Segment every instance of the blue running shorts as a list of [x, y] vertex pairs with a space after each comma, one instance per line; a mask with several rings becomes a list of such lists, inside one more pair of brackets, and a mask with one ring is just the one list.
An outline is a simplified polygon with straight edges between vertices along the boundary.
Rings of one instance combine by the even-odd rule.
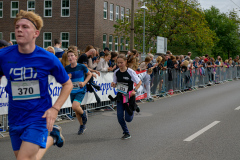
[[76, 101], [80, 103], [81, 105], [83, 98], [84, 100], [85, 92], [79, 92], [77, 93], [71, 93], [70, 96], [72, 104], [74, 100], [75, 101]]
[[20, 148], [23, 140], [24, 141], [29, 142], [40, 146], [40, 148], [46, 148], [47, 139], [48, 135], [48, 131], [46, 127], [46, 121], [38, 121], [30, 124], [20, 125], [10, 125], [9, 128], [9, 133], [11, 140], [13, 150], [16, 151], [20, 150]]

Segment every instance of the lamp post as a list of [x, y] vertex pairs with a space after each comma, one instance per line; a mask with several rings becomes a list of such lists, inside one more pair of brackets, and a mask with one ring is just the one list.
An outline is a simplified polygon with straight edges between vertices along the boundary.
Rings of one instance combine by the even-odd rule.
[[144, 13], [143, 26], [143, 54], [145, 54], [145, 10], [149, 9], [145, 6], [145, 5], [147, 2], [144, 2], [144, 7], [143, 5], [141, 8], [142, 9], [144, 9]]
[[131, 27], [130, 42], [130, 50], [131, 52], [134, 48], [134, 0], [132, 0], [131, 13]]

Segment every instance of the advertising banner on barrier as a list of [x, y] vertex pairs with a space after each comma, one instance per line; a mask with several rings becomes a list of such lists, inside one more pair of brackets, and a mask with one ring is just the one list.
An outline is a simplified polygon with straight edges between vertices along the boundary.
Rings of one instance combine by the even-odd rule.
[[[98, 85], [100, 86], [101, 90], [99, 91], [95, 90], [95, 91], [101, 100], [102, 101], [109, 101], [108, 95], [113, 95], [111, 96], [115, 97], [117, 93], [117, 91], [116, 89], [111, 87], [111, 83], [113, 82], [113, 72], [101, 72], [99, 77], [95, 78], [94, 77], [94, 82]], [[84, 98], [82, 102], [83, 106], [85, 104], [95, 103], [97, 102], [95, 97], [94, 94], [95, 93], [88, 93], [90, 92], [86, 93]]]
[[[58, 83], [57, 83], [56, 79], [52, 76], [48, 76], [48, 81], [49, 85], [48, 88], [50, 96], [51, 94], [52, 102], [52, 106], [55, 103], [60, 94], [62, 87], [62, 85]], [[62, 108], [68, 108], [72, 106], [70, 99], [70, 95], [63, 105]]]
[[0, 81], [1, 81], [0, 86], [0, 115], [7, 114], [8, 114], [8, 104], [9, 106], [8, 99], [8, 95], [5, 89], [5, 87], [7, 84], [7, 80], [5, 76], [3, 76]]
[[[136, 71], [136, 72], [138, 76], [142, 82], [142, 84], [139, 88], [137, 93], [136, 94], [136, 100], [140, 100], [146, 98], [147, 98], [147, 94], [144, 86], [145, 84], [144, 83], [144, 79], [146, 76], [147, 75], [146, 70], [142, 70], [144, 71]], [[134, 85], [135, 86], [136, 86], [135, 82]]]
[[[94, 82], [98, 85], [100, 86], [101, 90], [99, 91], [95, 90], [95, 91], [101, 100], [102, 101], [109, 101], [108, 95], [112, 95], [112, 97], [115, 97], [117, 93], [116, 89], [111, 87], [111, 83], [113, 82], [113, 72], [101, 72], [100, 76], [96, 78], [94, 78]], [[0, 91], [0, 115], [7, 114], [8, 114], [8, 95], [5, 90], [5, 86], [7, 85], [7, 81], [4, 75], [1, 80]], [[49, 76], [48, 80], [49, 86], [49, 93], [51, 96], [52, 100], [52, 104], [54, 104], [59, 96], [62, 88], [61, 84], [57, 83], [54, 77], [53, 76]], [[82, 105], [86, 104], [97, 103], [94, 93], [87, 92], [82, 102]], [[144, 84], [142, 84], [140, 88], [139, 88], [136, 96], [136, 100], [139, 100], [147, 97], [144, 89]], [[70, 95], [62, 107], [63, 108], [68, 108], [72, 106], [70, 99]], [[137, 72], [137, 74], [141, 77], [143, 77], [145, 73], [143, 72]]]

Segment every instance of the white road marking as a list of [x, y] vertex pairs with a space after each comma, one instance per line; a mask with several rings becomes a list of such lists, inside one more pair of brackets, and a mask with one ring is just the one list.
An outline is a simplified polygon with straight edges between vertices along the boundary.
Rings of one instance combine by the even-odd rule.
[[240, 110], [240, 106], [236, 108], [234, 109], [236, 110]]
[[197, 137], [205, 132], [220, 122], [221, 121], [214, 121], [214, 122], [205, 127], [192, 135], [182, 141], [191, 141]]

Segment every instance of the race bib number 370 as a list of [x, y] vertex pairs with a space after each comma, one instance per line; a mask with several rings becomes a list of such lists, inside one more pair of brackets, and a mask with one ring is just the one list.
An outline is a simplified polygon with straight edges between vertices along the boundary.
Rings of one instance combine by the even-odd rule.
[[40, 98], [40, 91], [39, 82], [38, 80], [34, 80], [32, 81], [19, 81], [11, 82], [11, 84], [13, 100], [24, 100], [35, 99]]

